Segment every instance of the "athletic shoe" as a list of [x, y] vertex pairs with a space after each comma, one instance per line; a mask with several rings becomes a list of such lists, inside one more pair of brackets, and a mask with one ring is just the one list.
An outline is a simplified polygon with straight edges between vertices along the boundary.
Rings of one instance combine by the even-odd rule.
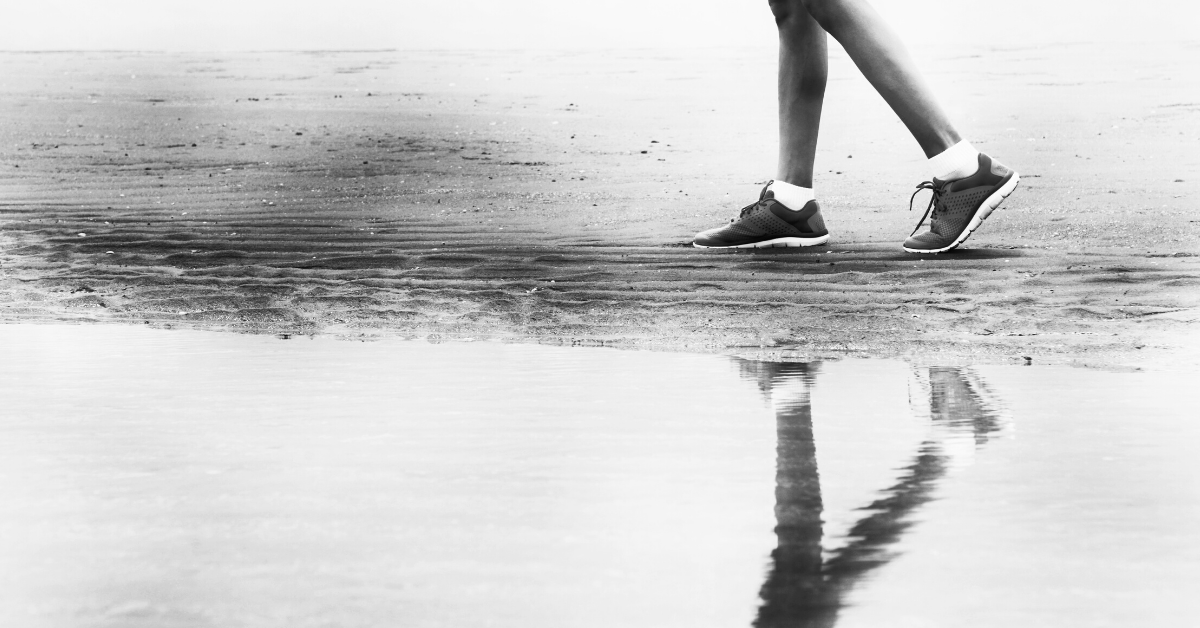
[[698, 248], [754, 248], [814, 246], [826, 243], [829, 237], [822, 218], [819, 204], [814, 200], [807, 203], [798, 211], [791, 210], [775, 199], [767, 184], [763, 189], [758, 201], [742, 209], [738, 217], [730, 220], [730, 224], [702, 232], [695, 236], [693, 244]]
[[[951, 181], [932, 180], [921, 183], [910, 201], [910, 211], [912, 206], [912, 201], [921, 190], [929, 189], [934, 193], [925, 214], [903, 246], [906, 251], [913, 253], [939, 253], [952, 250], [966, 240], [1017, 186], [1020, 177], [1016, 172], [991, 159], [987, 154], [979, 153], [979, 170], [969, 177]], [[927, 216], [930, 220], [930, 231], [916, 236]]]

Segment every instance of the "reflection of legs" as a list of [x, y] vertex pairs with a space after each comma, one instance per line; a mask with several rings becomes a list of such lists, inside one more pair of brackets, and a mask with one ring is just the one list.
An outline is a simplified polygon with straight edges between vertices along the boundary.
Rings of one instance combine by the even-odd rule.
[[984, 383], [969, 370], [950, 368], [916, 369], [909, 398], [917, 413], [932, 418], [937, 435], [921, 445], [911, 463], [903, 468], [896, 484], [884, 490], [877, 500], [863, 508], [864, 515], [848, 532], [852, 541], [822, 561], [822, 498], [817, 467], [812, 412], [809, 394], [817, 365], [769, 363], [737, 360], [741, 376], [756, 383], [775, 409], [777, 434], [776, 513], [777, 548], [772, 552], [772, 564], [761, 590], [762, 605], [754, 624], [759, 628], [788, 626], [810, 628], [823, 628], [835, 625], [842, 596], [868, 573], [889, 561], [894, 552], [890, 550], [911, 524], [910, 514], [932, 499], [934, 489], [956, 458], [951, 440], [963, 441], [971, 450], [1002, 428], [1002, 421]]
[[811, 372], [806, 364], [749, 363], [753, 368], [743, 367], [743, 375], [754, 375], [764, 391], [768, 392], [776, 413], [777, 443], [776, 503], [775, 507], [777, 547], [772, 553], [772, 566], [760, 594], [763, 602], [754, 625], [761, 627], [791, 625], [830, 626], [836, 618], [838, 603], [836, 596], [831, 597], [824, 581], [821, 549], [822, 531], [822, 504], [809, 395]]

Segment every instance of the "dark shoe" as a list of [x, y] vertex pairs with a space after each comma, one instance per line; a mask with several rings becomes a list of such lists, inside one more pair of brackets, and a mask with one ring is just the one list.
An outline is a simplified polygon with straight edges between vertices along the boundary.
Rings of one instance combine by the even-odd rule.
[[[991, 159], [988, 155], [981, 153], [979, 157], [979, 170], [969, 177], [952, 181], [926, 181], [917, 186], [917, 190], [929, 189], [934, 193], [925, 214], [903, 246], [906, 251], [913, 253], [939, 253], [952, 250], [966, 240], [969, 236], [1000, 203], [1014, 191], [1020, 179], [1016, 172]], [[927, 217], [930, 221], [930, 231], [915, 236]]]
[[742, 209], [738, 217], [730, 220], [730, 224], [702, 232], [696, 235], [693, 243], [696, 248], [754, 248], [814, 246], [826, 243], [829, 237], [822, 218], [819, 204], [814, 200], [807, 203], [798, 211], [794, 211], [775, 200], [768, 183], [763, 189], [757, 202]]

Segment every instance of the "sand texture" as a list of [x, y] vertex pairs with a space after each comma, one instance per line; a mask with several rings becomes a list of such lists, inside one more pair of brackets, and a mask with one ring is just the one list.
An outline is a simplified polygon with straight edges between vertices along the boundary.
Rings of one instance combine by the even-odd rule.
[[901, 125], [840, 52], [834, 52], [816, 184], [833, 238], [829, 246], [734, 253], [693, 250], [690, 235], [735, 216], [774, 172], [774, 52], [769, 47], [685, 52], [504, 53], [388, 52], [207, 54], [60, 53], [0, 54], [0, 321], [110, 321], [279, 333], [512, 340], [745, 353], [791, 358], [864, 353], [934, 360], [1129, 362], [1195, 345], [1200, 317], [1200, 73], [1200, 45], [1134, 46], [1079, 45], [918, 55], [970, 140], [1023, 175], [1021, 188], [958, 252], [924, 258], [899, 249], [927, 201], [907, 212], [909, 193], [926, 176], [923, 156]]

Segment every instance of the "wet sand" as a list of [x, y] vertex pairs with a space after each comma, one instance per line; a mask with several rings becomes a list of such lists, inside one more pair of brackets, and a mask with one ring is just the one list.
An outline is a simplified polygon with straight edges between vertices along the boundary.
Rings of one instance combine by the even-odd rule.
[[898, 247], [920, 214], [905, 210], [912, 187], [926, 176], [922, 155], [899, 123], [839, 51], [834, 54], [816, 183], [834, 239], [828, 247], [743, 253], [700, 252], [688, 246], [692, 234], [733, 217], [774, 171], [773, 51], [767, 47], [693, 52], [497, 53], [364, 52], [219, 54], [54, 53], [0, 55], [0, 320], [116, 322], [272, 333], [490, 339], [741, 353], [791, 359], [859, 353], [949, 362], [1167, 363], [1196, 357], [1200, 300], [1200, 157], [1193, 148], [1200, 136], [1200, 46], [1171, 44], [1050, 46], [923, 55], [932, 80], [974, 143], [1023, 173], [1020, 190], [958, 252], [924, 259]]

